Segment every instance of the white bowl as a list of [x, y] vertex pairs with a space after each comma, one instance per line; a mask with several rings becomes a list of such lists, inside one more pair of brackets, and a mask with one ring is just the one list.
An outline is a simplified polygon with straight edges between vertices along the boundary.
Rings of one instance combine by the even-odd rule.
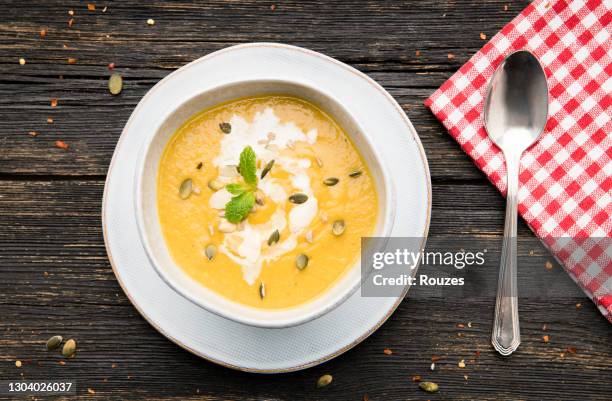
[[302, 82], [272, 79], [259, 79], [233, 82], [203, 92], [181, 104], [160, 106], [158, 112], [167, 114], [154, 132], [144, 142], [137, 165], [135, 181], [135, 210], [140, 236], [148, 257], [160, 277], [174, 290], [197, 305], [223, 317], [248, 325], [270, 328], [280, 328], [298, 325], [319, 317], [338, 306], [359, 287], [361, 278], [359, 261], [340, 278], [338, 282], [323, 294], [306, 303], [293, 307], [275, 310], [259, 309], [234, 302], [203, 286], [192, 279], [174, 262], [167, 248], [159, 222], [156, 197], [158, 168], [164, 148], [177, 129], [190, 117], [200, 111], [223, 102], [241, 97], [268, 94], [284, 94], [291, 95], [310, 101], [332, 116], [351, 138], [369, 167], [377, 189], [379, 209], [377, 224], [373, 236], [386, 238], [390, 235], [395, 216], [395, 190], [384, 162], [373, 145], [374, 133], [365, 132], [350, 113], [337, 101], [321, 89]]

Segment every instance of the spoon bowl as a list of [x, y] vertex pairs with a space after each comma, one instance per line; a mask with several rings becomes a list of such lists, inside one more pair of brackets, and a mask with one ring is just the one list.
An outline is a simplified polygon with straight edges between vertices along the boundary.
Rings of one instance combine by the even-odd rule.
[[506, 211], [503, 243], [502, 248], [492, 339], [493, 346], [502, 355], [509, 355], [517, 349], [520, 343], [520, 336], [518, 312], [517, 273], [517, 200], [520, 160], [522, 153], [537, 140], [545, 128], [548, 112], [548, 89], [545, 72], [537, 59], [531, 52], [522, 50], [510, 54], [500, 65], [491, 79], [488, 89], [484, 107], [484, 124], [490, 138], [502, 151], [506, 160], [507, 180]]
[[547, 120], [548, 108], [548, 90], [546, 76], [542, 67], [537, 58], [529, 51], [522, 50], [510, 54], [497, 69], [490, 81], [484, 107], [484, 124], [490, 138], [503, 152], [522, 153], [537, 140], [543, 131]]

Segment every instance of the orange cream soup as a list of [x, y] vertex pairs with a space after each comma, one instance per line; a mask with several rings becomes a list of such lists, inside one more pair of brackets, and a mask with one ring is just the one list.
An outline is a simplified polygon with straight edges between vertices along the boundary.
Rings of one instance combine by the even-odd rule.
[[[329, 289], [359, 258], [361, 237], [372, 235], [378, 216], [377, 196], [372, 177], [364, 161], [346, 134], [332, 118], [312, 104], [295, 97], [276, 95], [237, 99], [203, 111], [193, 117], [177, 130], [164, 151], [159, 168], [157, 196], [159, 217], [164, 237], [173, 259], [192, 279], [231, 300], [258, 308], [275, 309], [291, 307], [311, 300]], [[247, 146], [252, 146], [257, 156], [258, 178], [267, 162], [275, 160], [273, 169], [257, 183], [264, 205], [257, 205], [241, 224], [233, 225], [223, 218], [223, 205], [232, 197], [222, 185], [243, 180], [236, 172], [240, 152]], [[186, 199], [181, 199], [179, 187], [187, 179], [192, 179], [192, 191]], [[304, 204], [294, 204], [287, 199], [294, 193], [307, 193], [308, 199]], [[345, 231], [340, 235], [335, 235], [331, 227], [336, 220], [345, 221]], [[308, 265], [301, 270], [296, 267], [296, 260], [301, 253], [308, 257]], [[278, 243], [268, 246], [269, 235], [277, 228], [281, 234]], [[210, 261], [205, 250], [210, 244], [217, 250]], [[221, 131], [220, 123], [228, 123], [232, 126], [229, 135]], [[323, 181], [331, 177], [339, 178], [339, 182], [331, 187]], [[362, 173], [356, 177], [348, 176], [356, 170]]]

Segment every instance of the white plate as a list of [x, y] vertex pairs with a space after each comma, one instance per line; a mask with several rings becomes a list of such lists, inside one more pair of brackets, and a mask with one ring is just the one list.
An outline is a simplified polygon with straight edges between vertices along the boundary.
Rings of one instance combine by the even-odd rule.
[[[119, 140], [109, 168], [104, 194], [102, 216], [104, 236], [108, 255], [115, 274], [125, 293], [144, 318], [165, 336], [180, 346], [210, 361], [239, 370], [267, 373], [286, 372], [310, 367], [335, 357], [359, 343], [372, 333], [391, 315], [403, 298], [363, 298], [358, 291], [332, 312], [300, 326], [282, 329], [264, 329], [233, 322], [202, 309], [176, 293], [159, 277], [150, 263], [140, 242], [133, 209], [136, 160], [146, 133], [151, 131], [170, 108], [209, 88], [237, 78], [252, 79], [285, 79], [323, 87], [356, 116], [364, 129], [379, 136], [375, 145], [386, 160], [394, 177], [398, 207], [392, 237], [427, 237], [431, 205], [431, 187], [428, 167], [424, 152], [414, 128], [400, 107], [386, 91], [366, 75], [334, 59], [306, 49], [281, 44], [255, 43], [227, 48], [205, 56], [171, 73], [151, 89], [142, 99], [130, 117]], [[165, 108], [164, 112], [153, 111]]]

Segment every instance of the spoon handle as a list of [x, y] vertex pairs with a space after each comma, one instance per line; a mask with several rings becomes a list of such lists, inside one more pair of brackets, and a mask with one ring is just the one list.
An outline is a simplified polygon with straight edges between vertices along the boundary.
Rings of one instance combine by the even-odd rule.
[[520, 338], [517, 295], [517, 209], [518, 203], [517, 198], [520, 157], [511, 157], [506, 156], [508, 190], [507, 190], [504, 234], [498, 282], [498, 287], [492, 337], [492, 343], [494, 347], [500, 354], [505, 356], [509, 355], [517, 349], [520, 343]]

